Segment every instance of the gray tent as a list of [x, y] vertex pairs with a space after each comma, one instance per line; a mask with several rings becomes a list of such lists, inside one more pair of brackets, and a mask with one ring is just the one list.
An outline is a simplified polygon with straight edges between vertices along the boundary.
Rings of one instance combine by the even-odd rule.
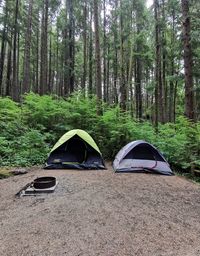
[[168, 175], [173, 175], [173, 173], [169, 165], [166, 160], [163, 156], [155, 147], [150, 144], [146, 142], [141, 140], [137, 140], [129, 143], [120, 150], [116, 156], [114, 161], [113, 163], [113, 167], [116, 172], [147, 172], [163, 174]]

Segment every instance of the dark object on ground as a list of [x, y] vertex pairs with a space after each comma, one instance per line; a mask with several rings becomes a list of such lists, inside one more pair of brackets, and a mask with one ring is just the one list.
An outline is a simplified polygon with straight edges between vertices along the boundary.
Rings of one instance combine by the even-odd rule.
[[40, 177], [36, 179], [35, 179], [33, 183], [33, 187], [36, 189], [44, 189], [52, 187], [56, 185], [56, 178], [54, 177]]
[[144, 141], [140, 140], [136, 141], [134, 141], [129, 143], [120, 150], [116, 156], [114, 161], [113, 163], [113, 167], [116, 172], [142, 172], [155, 173], [167, 175], [173, 175], [173, 173], [168, 163], [161, 153], [152, 145]]
[[17, 197], [21, 197], [21, 195], [22, 195], [24, 191], [26, 191], [27, 188], [32, 187], [33, 183], [34, 182], [28, 183], [14, 195]]
[[194, 170], [194, 174], [196, 177], [200, 177], [200, 170], [196, 169]]
[[28, 173], [28, 171], [27, 170], [23, 168], [18, 168], [20, 169], [15, 169], [10, 172], [14, 175], [22, 175]]
[[47, 169], [81, 169], [79, 170], [88, 169], [105, 169], [105, 167], [101, 152], [95, 142], [92, 138], [88, 133], [84, 131], [79, 129], [75, 129], [68, 132], [63, 135], [54, 146], [51, 151], [47, 160], [47, 162], [44, 168]]

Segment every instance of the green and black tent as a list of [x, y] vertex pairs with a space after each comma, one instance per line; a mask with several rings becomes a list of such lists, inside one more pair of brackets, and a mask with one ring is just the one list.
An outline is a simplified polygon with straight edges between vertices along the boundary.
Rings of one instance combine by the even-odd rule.
[[74, 129], [64, 134], [57, 142], [52, 149], [46, 162], [45, 169], [105, 169], [105, 167], [101, 152], [93, 139], [88, 133], [82, 130], [78, 129]]

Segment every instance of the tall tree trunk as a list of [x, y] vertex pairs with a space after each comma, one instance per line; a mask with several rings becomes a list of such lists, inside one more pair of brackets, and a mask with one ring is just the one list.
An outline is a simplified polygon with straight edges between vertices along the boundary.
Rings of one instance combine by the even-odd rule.
[[55, 75], [56, 80], [55, 87], [53, 91], [53, 93], [60, 95], [59, 84], [59, 36], [58, 25], [56, 28], [56, 65], [55, 63], [56, 71], [56, 77]]
[[17, 69], [17, 46], [18, 28], [18, 24], [19, 6], [19, 0], [16, 0], [15, 11], [14, 29], [13, 44], [13, 63], [12, 86], [12, 96], [13, 100], [18, 101], [19, 101], [19, 88], [18, 81], [17, 76], [18, 78]]
[[107, 54], [108, 58], [107, 56], [106, 71], [106, 101], [109, 102], [109, 94], [110, 76], [109, 78], [110, 72], [109, 74], [110, 66], [110, 57], [109, 59], [110, 45], [108, 41], [107, 46]]
[[120, 107], [122, 111], [126, 111], [126, 87], [125, 80], [124, 63], [124, 35], [123, 24], [122, 7], [122, 0], [120, 0], [120, 11], [121, 9], [120, 16]]
[[141, 21], [140, 21], [142, 13], [141, 14], [141, 10], [137, 10], [136, 13], [136, 31], [137, 35], [136, 48], [137, 55], [136, 56], [136, 70], [135, 74], [136, 74], [135, 78], [136, 96], [136, 119], [137, 117], [140, 121], [142, 118], [142, 63], [141, 58], [142, 50], [141, 45], [142, 43], [140, 38], [141, 28]]
[[2, 36], [1, 50], [0, 63], [0, 95], [3, 95], [3, 90], [2, 86], [3, 78], [4, 64], [5, 60], [6, 44], [6, 38], [5, 40], [6, 34], [6, 29], [4, 26]]
[[86, 0], [84, 1], [83, 12], [83, 73], [81, 86], [83, 90], [85, 90], [86, 84], [87, 67], [87, 2]]
[[31, 44], [32, 26], [32, 16], [33, 4], [33, 0], [29, 0], [29, 7], [28, 12], [26, 29], [25, 40], [24, 60], [23, 76], [22, 87], [22, 93], [25, 93], [30, 91], [30, 58]]
[[66, 3], [67, 11], [69, 18], [68, 30], [69, 42], [69, 53], [68, 58], [69, 76], [69, 84], [68, 89], [69, 87], [69, 93], [72, 93], [74, 90], [74, 64], [75, 52], [74, 54], [75, 44], [74, 32], [75, 28], [74, 19], [74, 14], [73, 1], [71, 0], [67, 0]]
[[[21, 89], [21, 81], [19, 80], [20, 76], [19, 78], [20, 63], [20, 34], [18, 31], [17, 36], [17, 64], [16, 66], [17, 70], [16, 75], [17, 73], [17, 80], [16, 78], [19, 92], [19, 96], [20, 96], [22, 92]], [[20, 98], [19, 99], [20, 101]]]
[[93, 40], [92, 23], [92, 8], [90, 5], [90, 23], [89, 40], [89, 62], [88, 60], [89, 68], [88, 66], [89, 70], [88, 79], [89, 79], [88, 84], [88, 92], [90, 96], [93, 92]]
[[193, 85], [192, 66], [192, 51], [191, 46], [190, 29], [190, 25], [189, 6], [189, 0], [181, 0], [182, 8], [183, 28], [183, 32], [184, 52], [184, 61], [185, 81], [185, 115], [190, 119], [194, 120], [195, 116], [194, 105], [194, 98]]
[[[169, 107], [168, 120], [169, 122], [173, 122], [175, 121], [175, 117], [174, 115], [175, 111], [173, 102], [174, 100], [175, 95], [174, 88], [174, 82], [171, 78], [170, 82], [169, 95], [168, 105]], [[174, 75], [174, 53], [175, 35], [175, 11], [173, 8], [172, 13], [172, 27], [171, 44], [171, 56], [170, 63], [171, 65], [170, 70], [171, 70], [170, 74], [173, 79]]]
[[102, 112], [101, 106], [102, 92], [101, 68], [101, 63], [100, 46], [99, 28], [99, 17], [98, 4], [98, 0], [94, 0], [93, 5], [94, 3], [94, 19], [95, 37], [95, 50], [96, 68], [96, 86], [97, 104], [97, 114], [101, 114]]
[[[5, 96], [11, 96], [11, 72], [12, 72], [11, 70], [12, 54], [11, 44], [8, 49], [7, 65], [6, 83]], [[12, 35], [11, 37], [11, 42], [12, 40]]]
[[163, 90], [162, 77], [162, 73], [161, 66], [162, 68], [161, 53], [161, 38], [160, 19], [160, 13], [159, 0], [154, 0], [154, 12], [156, 25], [155, 26], [155, 33], [156, 53], [156, 71], [155, 69], [156, 76], [155, 99], [155, 124], [157, 128], [158, 122], [158, 121], [163, 123], [164, 121], [164, 117], [163, 112], [164, 108], [163, 99]]
[[[68, 25], [67, 25], [64, 30], [63, 33], [63, 42], [65, 51], [64, 52], [64, 59], [62, 64], [61, 65], [61, 66], [64, 65], [63, 76], [64, 84], [64, 88], [60, 91], [62, 92], [63, 90], [63, 95], [61, 92], [61, 95], [68, 96], [70, 91], [69, 72], [70, 67], [69, 64], [69, 49], [68, 32]], [[68, 24], [68, 18], [66, 15], [66, 24]], [[62, 57], [61, 59], [63, 59]]]
[[5, 7], [5, 14], [3, 28], [2, 36], [1, 47], [0, 64], [0, 95], [3, 95], [3, 90], [2, 86], [3, 78], [4, 69], [5, 57], [6, 49], [6, 45], [7, 41], [6, 43], [7, 26], [8, 7], [7, 4], [8, 4], [6, 0]]
[[41, 45], [40, 54], [41, 58], [40, 65], [40, 94], [42, 95], [47, 93], [48, 89], [48, 14], [49, 4], [49, 0], [44, 0], [43, 5], [42, 17], [41, 28]]
[[[197, 112], [196, 120], [200, 121], [200, 99], [199, 101], [200, 97], [200, 89], [197, 89], [196, 94], [196, 114]], [[199, 84], [199, 80], [198, 78], [196, 84]]]
[[114, 97], [114, 101], [117, 105], [118, 103], [118, 99], [117, 86], [118, 70], [118, 45], [117, 47], [118, 36], [117, 32], [118, 24], [117, 20], [118, 20], [117, 10], [118, 6], [118, 0], [115, 0], [115, 6], [114, 23], [114, 35], [113, 39], [114, 51], [113, 70], [113, 87], [114, 93], [113, 91]]
[[142, 117], [142, 85], [141, 81], [142, 73], [142, 68], [140, 56], [137, 56], [136, 61], [136, 74], [135, 78], [136, 94], [136, 117], [139, 119], [143, 118]]
[[107, 96], [106, 91], [107, 93], [106, 84], [106, 2], [107, 1], [103, 0], [103, 98], [105, 103], [107, 100]]
[[36, 66], [35, 71], [36, 72], [35, 75], [35, 90], [33, 90], [37, 93], [41, 92], [40, 91], [39, 84], [39, 66], [40, 52], [39, 48], [40, 44], [39, 46], [40, 38], [39, 38], [40, 33], [39, 29], [40, 25], [39, 18], [39, 8], [38, 11], [37, 17], [38, 19], [36, 31], [36, 59], [35, 63], [36, 61], [35, 66]]
[[166, 28], [165, 7], [165, 0], [162, 0], [162, 29], [161, 34], [162, 52], [162, 80], [161, 95], [162, 97], [161, 106], [163, 106], [163, 110], [161, 114], [162, 116], [162, 120], [161, 120], [163, 123], [166, 122], [167, 116], [167, 96], [168, 90], [166, 78], [166, 60], [167, 62], [166, 53], [166, 37], [165, 32]]
[[130, 51], [129, 68], [128, 81], [127, 96], [127, 100], [129, 97], [129, 93], [130, 95], [130, 106], [131, 116], [133, 116], [133, 107], [132, 109], [133, 103], [133, 90], [132, 86], [133, 70], [133, 60], [134, 62], [133, 58], [134, 60], [133, 55], [133, 43], [131, 40], [130, 47], [131, 48]]
[[48, 72], [49, 70], [48, 77], [48, 89], [49, 93], [52, 93], [52, 38], [50, 33], [49, 40], [49, 67]]

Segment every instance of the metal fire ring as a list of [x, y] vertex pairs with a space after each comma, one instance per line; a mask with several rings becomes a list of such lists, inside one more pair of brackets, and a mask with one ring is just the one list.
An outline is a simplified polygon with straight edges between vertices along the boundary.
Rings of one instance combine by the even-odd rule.
[[52, 187], [56, 185], [56, 178], [54, 177], [38, 177], [40, 178], [36, 178], [33, 182], [33, 187], [36, 189], [46, 189]]

